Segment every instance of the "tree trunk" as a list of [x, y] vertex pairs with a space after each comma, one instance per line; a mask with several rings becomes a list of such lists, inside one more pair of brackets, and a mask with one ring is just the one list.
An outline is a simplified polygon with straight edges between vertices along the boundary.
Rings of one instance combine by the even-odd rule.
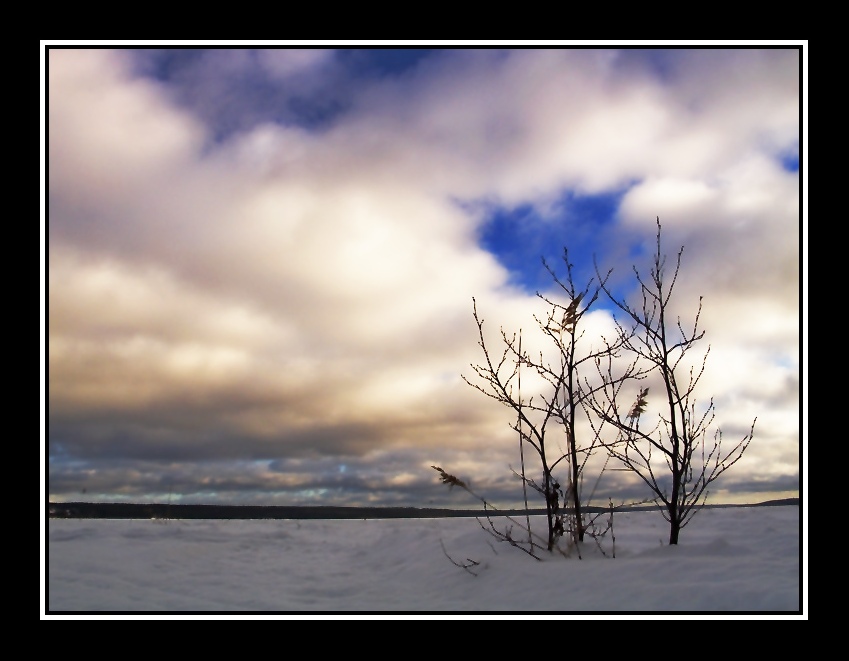
[[670, 523], [670, 530], [669, 545], [677, 545], [680, 528], [680, 522], [677, 518], [673, 518]]
[[669, 515], [670, 530], [669, 543], [671, 545], [677, 545], [680, 529], [681, 518], [679, 515], [679, 504], [674, 500], [669, 503], [667, 508]]

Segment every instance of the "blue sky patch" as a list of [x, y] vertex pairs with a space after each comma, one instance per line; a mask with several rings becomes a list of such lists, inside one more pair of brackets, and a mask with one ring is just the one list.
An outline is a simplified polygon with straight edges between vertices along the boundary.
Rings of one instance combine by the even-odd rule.
[[786, 171], [791, 172], [799, 172], [799, 157], [797, 152], [793, 154], [788, 154], [781, 157], [781, 162], [782, 166]]
[[581, 289], [594, 274], [593, 253], [603, 260], [608, 242], [607, 235], [615, 220], [616, 213], [625, 190], [599, 195], [579, 195], [567, 190], [553, 207], [553, 211], [545, 216], [536, 206], [528, 204], [511, 209], [499, 208], [492, 211], [481, 231], [480, 242], [482, 247], [496, 256], [501, 264], [509, 270], [511, 283], [531, 293], [548, 288], [552, 283], [552, 279], [542, 262], [543, 257], [560, 277], [565, 277], [564, 248], [568, 249], [570, 262], [574, 263], [575, 285]]

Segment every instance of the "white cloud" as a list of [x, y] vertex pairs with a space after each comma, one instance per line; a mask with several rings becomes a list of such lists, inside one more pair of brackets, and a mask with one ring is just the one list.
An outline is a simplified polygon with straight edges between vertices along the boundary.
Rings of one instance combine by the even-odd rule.
[[[735, 53], [733, 80], [708, 74], [698, 53], [682, 59], [669, 84], [642, 68], [629, 69], [612, 52], [550, 50], [445, 53], [406, 76], [366, 84], [351, 100], [351, 111], [321, 133], [263, 121], [216, 143], [201, 119], [173, 104], [165, 85], [131, 75], [120, 51], [50, 51], [49, 106], [49, 342], [51, 414], [63, 432], [87, 412], [115, 411], [119, 429], [122, 410], [149, 410], [174, 437], [184, 424], [216, 452], [282, 457], [293, 448], [360, 455], [391, 444], [474, 453], [462, 467], [488, 474], [473, 451], [506, 437], [509, 413], [458, 380], [480, 358], [470, 301], [475, 296], [493, 348], [501, 325], [510, 333], [522, 328], [529, 348], [542, 348], [531, 332], [539, 301], [507, 286], [507, 272], [476, 244], [481, 218], [460, 209], [456, 201], [550, 204], [566, 187], [596, 193], [635, 183], [623, 201], [620, 218], [628, 230], [638, 229], [652, 249], [655, 216], [662, 217], [666, 246], [687, 245], [680, 296], [686, 311], [706, 288], [704, 320], [720, 345], [721, 365], [741, 364], [738, 343], [749, 360], [732, 384], [710, 380], [719, 393], [755, 375], [773, 374], [773, 359], [797, 351], [798, 180], [771, 161], [798, 136], [798, 95], [792, 56]], [[284, 49], [253, 54], [222, 52], [212, 59], [235, 69], [259, 66], [279, 78], [324, 71], [334, 59], [329, 51]], [[610, 328], [609, 317], [601, 311], [587, 318], [589, 329]], [[749, 348], [764, 341], [772, 351], [752, 357]], [[327, 427], [303, 439], [316, 420]]]
[[122, 56], [100, 51], [82, 51], [49, 50], [49, 158], [51, 194], [65, 194], [72, 204], [79, 197], [94, 196], [101, 205], [106, 200], [120, 201], [130, 192], [148, 186], [165, 177], [177, 167], [182, 167], [200, 145], [204, 136], [202, 128], [186, 115], [172, 108], [160, 88], [144, 79], [130, 79]]

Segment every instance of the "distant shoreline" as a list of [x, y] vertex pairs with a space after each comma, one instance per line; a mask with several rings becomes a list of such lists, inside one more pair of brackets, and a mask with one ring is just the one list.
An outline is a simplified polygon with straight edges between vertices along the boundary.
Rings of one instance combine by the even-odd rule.
[[[48, 518], [167, 519], [355, 519], [424, 518], [441, 518], [464, 517], [545, 515], [545, 509], [509, 509], [501, 510], [398, 507], [287, 506], [227, 505], [202, 505], [155, 503], [151, 504], [66, 502], [62, 503], [48, 503]], [[735, 505], [704, 505], [707, 508], [752, 507], [794, 505], [800, 505], [800, 498], [788, 498], [755, 504]], [[614, 512], [657, 510], [655, 505], [614, 507]], [[607, 512], [608, 508], [592, 506], [585, 508], [588, 513]]]

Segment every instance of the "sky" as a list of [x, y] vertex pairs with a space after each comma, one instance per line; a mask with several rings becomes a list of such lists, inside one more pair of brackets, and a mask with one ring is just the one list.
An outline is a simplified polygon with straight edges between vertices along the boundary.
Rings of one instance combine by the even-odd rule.
[[[160, 520], [49, 519], [46, 581], [43, 585], [42, 619], [423, 619], [441, 618], [522, 619], [528, 618], [609, 619], [808, 619], [807, 549], [800, 553], [800, 506], [703, 509], [684, 529], [678, 546], [666, 544], [667, 525], [658, 511], [615, 512], [612, 531], [585, 541], [580, 550], [560, 541], [562, 553], [533, 550], [539, 560], [488, 533], [475, 518], [328, 520]], [[503, 533], [509, 527], [528, 550], [524, 520], [515, 522], [494, 515], [493, 530]], [[600, 533], [610, 521], [607, 513], [595, 522]], [[531, 530], [544, 522], [534, 517]]]
[[[807, 214], [799, 179], [804, 172], [804, 65], [802, 44], [747, 46], [346, 48], [247, 44], [169, 48], [143, 42], [111, 47], [43, 42], [42, 381], [42, 492], [51, 500], [306, 505], [466, 506], [469, 494], [445, 491], [431, 466], [439, 465], [503, 508], [521, 500], [514, 415], [463, 381], [483, 359], [473, 315], [473, 297], [491, 350], [500, 354], [498, 330], [521, 334], [528, 350], [550, 352], [533, 321], [548, 310], [537, 295], [560, 295], [542, 259], [562, 275], [567, 248], [578, 288], [590, 283], [596, 262], [622, 298], [633, 296], [634, 266], [647, 273], [660, 219], [665, 254], [685, 248], [669, 311], [691, 325], [702, 295], [699, 324], [711, 349], [698, 392], [701, 407], [712, 398], [726, 447], [743, 438], [757, 417], [754, 439], [742, 459], [711, 486], [709, 502], [753, 502], [798, 495], [804, 479], [803, 258]], [[640, 500], [648, 494], [638, 479], [623, 471], [605, 470], [599, 456], [584, 473], [600, 503]], [[615, 308], [601, 298], [582, 321], [588, 347], [613, 328]], [[663, 400], [657, 395], [647, 413], [657, 416]], [[538, 386], [525, 374], [525, 393]]]

